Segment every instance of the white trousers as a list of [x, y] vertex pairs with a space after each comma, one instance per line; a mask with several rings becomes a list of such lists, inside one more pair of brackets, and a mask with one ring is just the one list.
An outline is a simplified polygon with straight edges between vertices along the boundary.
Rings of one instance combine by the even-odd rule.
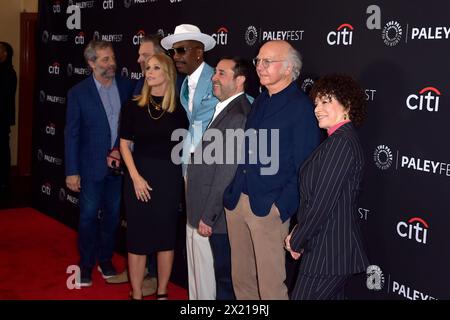
[[216, 290], [215, 277], [213, 263], [213, 257], [211, 248], [208, 237], [204, 237], [199, 234], [196, 229], [191, 226], [187, 222], [186, 231], [187, 263], [188, 269], [189, 300], [216, 300]]

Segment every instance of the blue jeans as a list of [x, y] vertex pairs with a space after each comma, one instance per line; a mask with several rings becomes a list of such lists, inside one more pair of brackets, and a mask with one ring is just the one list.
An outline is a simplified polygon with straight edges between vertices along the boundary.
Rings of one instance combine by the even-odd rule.
[[[96, 258], [100, 262], [111, 261], [116, 239], [116, 233], [119, 221], [122, 178], [121, 176], [106, 175], [105, 178], [99, 181], [91, 181], [81, 178], [80, 208], [79, 231], [79, 237], [78, 241], [80, 256], [80, 266], [92, 268], [96, 263]], [[99, 209], [101, 212], [99, 216]]]

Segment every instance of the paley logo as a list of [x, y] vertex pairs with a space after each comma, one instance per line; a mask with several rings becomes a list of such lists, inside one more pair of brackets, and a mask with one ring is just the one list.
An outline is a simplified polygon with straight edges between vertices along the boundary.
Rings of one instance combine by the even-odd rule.
[[50, 74], [59, 75], [60, 73], [60, 64], [58, 62], [54, 62], [53, 64], [48, 67], [48, 73]]
[[377, 167], [382, 170], [389, 169], [395, 161], [395, 170], [402, 169], [413, 170], [428, 173], [440, 175], [444, 175], [450, 178], [450, 163], [427, 159], [419, 158], [401, 153], [399, 150], [395, 150], [395, 160], [393, 154], [394, 154], [388, 146], [384, 145], [380, 145], [375, 148], [374, 155], [374, 162]]
[[304, 30], [285, 30], [265, 31], [266, 30], [262, 31], [262, 41], [280, 40], [291, 41], [299, 41], [303, 39], [303, 36]]
[[366, 100], [369, 101], [374, 101], [376, 90], [377, 89], [365, 89]]
[[80, 9], [89, 8], [93, 8], [94, 6], [94, 2], [93, 0], [89, 1], [84, 1], [78, 2], [71, 0], [68, 1], [68, 6], [70, 6], [74, 5], [80, 8]]
[[122, 42], [123, 36], [123, 34], [102, 34], [98, 31], [94, 31], [93, 36], [93, 40], [100, 40], [110, 42]]
[[412, 27], [411, 30], [411, 35], [410, 40], [446, 40], [450, 39], [450, 26], [440, 26], [436, 27]]
[[362, 208], [358, 208], [358, 210], [359, 216], [361, 220], [366, 220], [366, 221], [368, 220], [368, 216], [370, 212], [370, 210], [368, 209]]
[[129, 76], [129, 72], [127, 67], [123, 67], [121, 71], [121, 76], [124, 77], [128, 78]]
[[51, 185], [49, 182], [44, 183], [41, 187], [41, 192], [46, 195], [49, 196], [51, 195], [52, 186]]
[[136, 46], [141, 44], [142, 39], [145, 35], [145, 31], [141, 29], [132, 37], [132, 41], [133, 45], [137, 45]]
[[258, 38], [258, 32], [256, 27], [252, 25], [250, 27], [249, 25], [245, 32], [245, 39], [246, 43], [250, 46], [252, 46], [257, 42]]
[[228, 29], [225, 27], [220, 27], [215, 33], [211, 35], [216, 41], [217, 45], [227, 45], [228, 41]]
[[313, 85], [314, 85], [314, 80], [311, 78], [305, 78], [302, 83], [301, 85], [301, 89], [306, 93], [309, 94], [310, 90], [311, 90]]
[[67, 74], [69, 77], [73, 75], [73, 74], [83, 76], [89, 76], [91, 73], [91, 69], [87, 67], [80, 67], [74, 66], [70, 63], [68, 63], [67, 70]]
[[42, 35], [41, 39], [43, 43], [48, 43], [49, 41], [58, 42], [64, 42], [68, 41], [68, 35], [66, 34], [53, 34], [49, 32], [46, 30], [45, 29], [42, 33]]
[[429, 226], [422, 218], [418, 217], [413, 217], [406, 222], [402, 221], [398, 222], [396, 228], [398, 235], [403, 238], [407, 238], [411, 240], [414, 240], [419, 243], [426, 244], [427, 242], [427, 238]]
[[422, 292], [417, 290], [393, 280], [392, 283], [392, 293], [399, 295], [409, 300], [437, 300], [437, 299], [428, 294], [426, 294]]
[[83, 45], [85, 42], [85, 33], [81, 31], [75, 36], [74, 40], [75, 44], [79, 45]]
[[366, 280], [366, 285], [369, 290], [373, 290], [378, 291], [382, 289], [384, 285], [385, 281], [385, 279], [382, 271], [380, 267], [376, 265], [369, 265], [366, 270], [367, 279]]
[[395, 21], [389, 21], [384, 27], [382, 31], [382, 38], [386, 46], [392, 47], [397, 45], [400, 41], [402, 37], [403, 31], [401, 26], [399, 22]]
[[64, 97], [55, 96], [51, 95], [47, 95], [42, 89], [39, 94], [39, 98], [41, 103], [43, 103], [46, 101], [53, 103], [64, 104], [65, 104], [66, 98]]
[[62, 159], [49, 155], [45, 154], [42, 150], [43, 149], [38, 149], [38, 151], [37, 156], [39, 161], [44, 161], [57, 165], [62, 165]]
[[411, 110], [424, 110], [432, 112], [437, 112], [439, 109], [439, 103], [441, 92], [437, 88], [429, 86], [424, 88], [420, 90], [418, 95], [416, 94], [412, 94], [407, 97], [406, 102], [407, 107]]
[[332, 31], [328, 33], [327, 38], [327, 43], [332, 46], [337, 45], [352, 45], [353, 35], [353, 31], [354, 29], [352, 25], [347, 23], [343, 23], [338, 27], [336, 31]]
[[391, 167], [393, 159], [393, 155], [389, 147], [385, 145], [380, 145], [375, 148], [374, 155], [373, 154], [374, 161], [377, 167], [382, 170], [385, 170]]
[[63, 201], [67, 201], [72, 203], [73, 204], [78, 205], [79, 201], [79, 200], [77, 197], [73, 196], [68, 193], [67, 193], [65, 188], [60, 188], [59, 195], [59, 200], [63, 202]]
[[45, 132], [46, 134], [54, 136], [56, 133], [56, 127], [54, 123], [49, 123], [45, 128]]

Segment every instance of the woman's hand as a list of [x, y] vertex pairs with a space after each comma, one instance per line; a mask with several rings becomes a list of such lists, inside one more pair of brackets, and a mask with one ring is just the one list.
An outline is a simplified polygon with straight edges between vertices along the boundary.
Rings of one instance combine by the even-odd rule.
[[151, 199], [150, 192], [152, 189], [145, 179], [142, 176], [138, 175], [132, 179], [137, 199], [144, 202], [148, 202]]

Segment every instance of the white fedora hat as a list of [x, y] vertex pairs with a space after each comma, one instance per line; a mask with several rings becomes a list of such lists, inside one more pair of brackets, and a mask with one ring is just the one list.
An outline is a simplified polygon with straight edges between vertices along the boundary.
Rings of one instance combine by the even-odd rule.
[[216, 45], [216, 41], [212, 36], [202, 33], [198, 27], [194, 25], [188, 24], [183, 24], [176, 26], [174, 34], [168, 36], [162, 39], [161, 42], [162, 47], [167, 50], [172, 48], [173, 44], [180, 41], [189, 40], [193, 40], [198, 41], [204, 44], [204, 50], [207, 51], [212, 49]]

